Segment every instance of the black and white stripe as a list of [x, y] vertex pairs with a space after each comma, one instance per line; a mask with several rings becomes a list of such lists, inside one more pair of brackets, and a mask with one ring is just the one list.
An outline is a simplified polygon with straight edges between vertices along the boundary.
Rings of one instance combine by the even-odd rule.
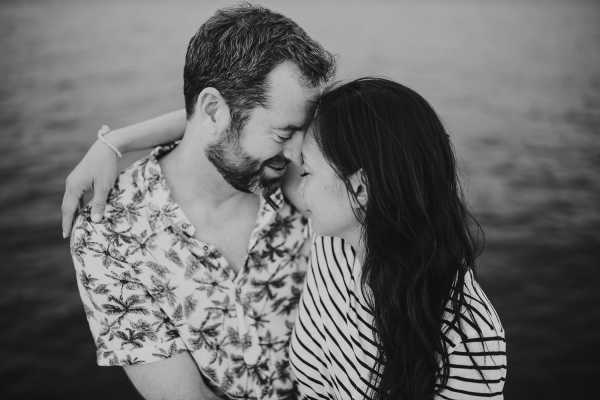
[[[336, 237], [316, 237], [313, 247], [311, 265], [308, 271], [290, 347], [290, 362], [304, 399], [365, 399], [371, 392], [377, 350], [374, 338], [373, 316], [364, 297], [360, 281], [360, 266], [350, 245]], [[439, 381], [436, 386], [438, 399], [501, 399], [506, 375], [506, 353], [504, 331], [496, 312], [470, 272], [465, 277], [465, 291], [468, 303], [463, 305], [459, 318], [461, 331], [452, 324], [454, 315], [448, 305], [441, 329], [449, 352], [450, 377], [443, 387]]]

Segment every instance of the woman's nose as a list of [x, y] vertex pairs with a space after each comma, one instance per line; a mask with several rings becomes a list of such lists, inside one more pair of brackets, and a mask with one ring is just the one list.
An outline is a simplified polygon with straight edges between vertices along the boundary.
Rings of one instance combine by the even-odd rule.
[[303, 132], [297, 130], [292, 136], [284, 145], [283, 154], [289, 160], [297, 165], [301, 165], [302, 164], [300, 155], [302, 148]]

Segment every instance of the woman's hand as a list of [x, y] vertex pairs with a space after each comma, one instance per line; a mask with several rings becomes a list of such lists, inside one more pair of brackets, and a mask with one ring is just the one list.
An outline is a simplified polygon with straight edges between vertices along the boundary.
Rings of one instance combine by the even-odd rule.
[[[62, 204], [62, 229], [64, 239], [70, 235], [75, 214], [84, 194], [89, 191], [93, 191], [92, 208], [91, 213], [93, 221], [97, 222], [101, 220], [108, 195], [118, 175], [117, 155], [105, 144], [97, 140], [73, 171], [69, 175], [66, 180], [66, 186]], [[109, 132], [104, 136], [123, 153], [151, 148], [159, 144], [173, 141], [182, 137], [186, 124], [186, 116], [185, 109], [180, 109], [142, 122]]]
[[62, 225], [63, 239], [70, 235], [75, 214], [80, 204], [82, 203], [84, 194], [89, 191], [93, 191], [92, 208], [91, 213], [93, 222], [101, 221], [108, 195], [118, 175], [118, 169], [117, 156], [107, 145], [97, 140], [88, 151], [84, 157], [66, 179], [65, 190], [63, 198], [61, 210], [62, 216]]

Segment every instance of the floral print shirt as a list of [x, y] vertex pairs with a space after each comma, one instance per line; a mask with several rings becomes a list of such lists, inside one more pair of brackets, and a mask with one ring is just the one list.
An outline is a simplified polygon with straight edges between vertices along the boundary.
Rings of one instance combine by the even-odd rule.
[[158, 162], [159, 158], [172, 149], [173, 145], [159, 147], [121, 173], [110, 194], [103, 221], [96, 223], [91, 222], [89, 206], [84, 208], [76, 220], [71, 240], [71, 250], [80, 294], [97, 350], [98, 365], [133, 365], [162, 360], [181, 352], [189, 352], [208, 382], [231, 398], [246, 399], [287, 399], [296, 397], [295, 383], [289, 373], [288, 345], [304, 280], [310, 246], [310, 234], [307, 220], [285, 200], [279, 189], [267, 201], [262, 197], [256, 225], [250, 237], [249, 249], [245, 264], [236, 272], [216, 247], [194, 238], [195, 229], [172, 198]]

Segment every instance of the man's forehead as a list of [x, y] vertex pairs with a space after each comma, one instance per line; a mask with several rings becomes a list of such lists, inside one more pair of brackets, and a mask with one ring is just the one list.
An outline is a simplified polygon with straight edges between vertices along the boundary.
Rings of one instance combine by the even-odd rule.
[[269, 108], [277, 124], [282, 125], [290, 125], [300, 127], [305, 127], [310, 120], [317, 103], [319, 92], [317, 88], [312, 90], [307, 90], [302, 93], [295, 96], [291, 93], [285, 96], [278, 97], [274, 95], [270, 100]]
[[271, 83], [268, 92], [269, 102], [272, 107], [283, 106], [303, 108], [307, 108], [316, 103], [321, 92], [321, 88], [309, 86], [303, 83], [297, 82], [281, 82], [278, 84], [275, 82]]
[[287, 99], [299, 101], [315, 101], [321, 91], [321, 87], [310, 84], [303, 75], [298, 66], [290, 62], [284, 62], [273, 69], [269, 74], [267, 78], [268, 91], [270, 99], [274, 102]]

